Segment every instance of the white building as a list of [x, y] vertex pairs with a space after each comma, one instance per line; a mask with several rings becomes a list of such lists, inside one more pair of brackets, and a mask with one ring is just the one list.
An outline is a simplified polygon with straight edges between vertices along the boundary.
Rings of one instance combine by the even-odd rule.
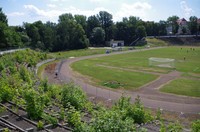
[[124, 46], [124, 41], [122, 40], [111, 40], [110, 42], [110, 46], [114, 48], [115, 47], [120, 47]]

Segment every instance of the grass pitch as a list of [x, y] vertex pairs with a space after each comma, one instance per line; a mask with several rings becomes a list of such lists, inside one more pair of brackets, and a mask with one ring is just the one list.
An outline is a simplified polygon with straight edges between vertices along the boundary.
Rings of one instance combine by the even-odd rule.
[[[160, 73], [165, 74], [174, 69], [167, 68], [153, 67], [149, 67], [148, 58], [152, 57], [167, 58], [171, 58], [176, 60], [175, 64], [176, 70], [185, 73], [189, 73], [197, 75], [195, 76], [200, 76], [200, 47], [167, 47], [165, 48], [157, 49], [145, 51], [141, 51], [124, 54], [114, 55], [80, 61], [72, 64], [72, 68], [76, 71], [80, 72], [81, 74], [86, 75], [92, 78], [92, 79], [97, 85], [101, 85], [114, 88], [136, 89], [141, 86], [156, 79], [158, 77], [157, 75], [145, 73], [146, 72]], [[121, 69], [113, 68], [107, 68], [102, 66], [117, 67]], [[127, 71], [128, 68], [131, 71]], [[144, 73], [140, 72], [144, 70]], [[187, 85], [184, 86], [187, 87]], [[185, 56], [185, 61], [184, 59]]]
[[161, 92], [173, 93], [174, 94], [183, 95], [187, 96], [200, 97], [200, 80], [196, 80], [188, 79], [181, 78], [174, 80], [160, 89]]

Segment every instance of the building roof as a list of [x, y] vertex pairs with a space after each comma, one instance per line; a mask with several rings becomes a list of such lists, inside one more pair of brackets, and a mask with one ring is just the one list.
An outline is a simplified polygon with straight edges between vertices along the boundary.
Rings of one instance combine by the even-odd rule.
[[198, 24], [200, 24], [200, 18], [198, 18], [197, 21]]
[[179, 24], [186, 23], [188, 21], [184, 18], [180, 19], [178, 19], [177, 22]]

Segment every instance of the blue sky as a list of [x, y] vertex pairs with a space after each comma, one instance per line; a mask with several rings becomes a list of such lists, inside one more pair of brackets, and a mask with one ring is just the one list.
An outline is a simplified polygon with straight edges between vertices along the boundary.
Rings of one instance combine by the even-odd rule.
[[122, 17], [136, 16], [140, 17], [143, 21], [152, 21], [167, 20], [168, 16], [176, 15], [183, 19], [183, 17], [188, 20], [190, 16], [196, 16], [200, 19], [200, 0], [0, 0], [0, 7], [2, 7], [4, 12], [7, 16], [9, 25], [22, 25], [23, 22], [29, 22], [31, 23], [38, 20], [42, 20], [44, 22], [48, 21], [57, 22], [58, 16], [64, 13], [80, 14], [88, 16], [95, 15], [100, 11], [107, 11], [113, 15], [114, 22], [122, 20]]

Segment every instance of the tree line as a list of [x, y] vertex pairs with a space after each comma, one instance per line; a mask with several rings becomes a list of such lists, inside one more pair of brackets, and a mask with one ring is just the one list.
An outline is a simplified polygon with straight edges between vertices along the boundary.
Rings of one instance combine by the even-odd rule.
[[[45, 23], [39, 20], [33, 23], [24, 22], [22, 26], [9, 26], [8, 23], [7, 16], [3, 12], [1, 7], [0, 10], [0, 48], [17, 47], [21, 47], [28, 46], [39, 49], [47, 51], [56, 51], [77, 49], [81, 49], [86, 48], [89, 46], [106, 46], [106, 42], [112, 39], [119, 40], [124, 40], [126, 46], [138, 38], [142, 38], [146, 36], [156, 36], [167, 35], [166, 29], [170, 24], [172, 27], [172, 33], [175, 34], [178, 32], [178, 27], [177, 20], [180, 18], [177, 16], [171, 16], [165, 21], [153, 22], [155, 21], [144, 21], [138, 17], [132, 16], [128, 17], [124, 17], [122, 21], [117, 22], [113, 22], [113, 15], [105, 11], [100, 11], [98, 14], [87, 17], [83, 15], [73, 15], [69, 13], [62, 14], [58, 18], [58, 23], [54, 23], [49, 21]], [[195, 34], [200, 31], [200, 27], [197, 22], [197, 16], [191, 16], [188, 24], [191, 34]]]

